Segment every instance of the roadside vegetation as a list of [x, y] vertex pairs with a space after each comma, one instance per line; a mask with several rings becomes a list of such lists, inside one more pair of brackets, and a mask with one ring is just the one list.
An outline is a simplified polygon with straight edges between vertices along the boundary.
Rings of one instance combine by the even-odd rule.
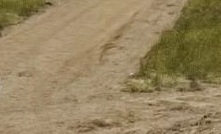
[[179, 19], [176, 23], [173, 29], [168, 31], [164, 32], [160, 40], [145, 57], [142, 61], [139, 76], [136, 80], [129, 81], [128, 85], [132, 88], [130, 90], [133, 92], [134, 90], [139, 92], [152, 91], [148, 88], [153, 87], [163, 86], [172, 87], [187, 80], [192, 81], [189, 85], [194, 86], [197, 90], [199, 88], [196, 81], [210, 82], [215, 83], [220, 83], [221, 73], [221, 0], [190, 0], [186, 6], [183, 10], [181, 15]]
[[19, 23], [22, 20], [28, 17], [33, 14], [33, 13], [38, 12], [40, 7], [44, 6], [45, 2], [44, 0], [0, 0], [0, 31], [5, 27], [11, 25]]

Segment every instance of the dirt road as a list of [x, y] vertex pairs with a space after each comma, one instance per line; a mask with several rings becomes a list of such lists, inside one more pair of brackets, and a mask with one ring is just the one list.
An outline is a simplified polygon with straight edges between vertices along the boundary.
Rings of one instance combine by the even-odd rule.
[[[121, 92], [124, 80], [132, 73], [136, 72], [139, 66], [139, 60], [151, 47], [158, 39], [162, 31], [172, 26], [175, 19], [178, 15], [186, 0], [67, 0], [49, 9], [43, 14], [34, 16], [23, 24], [17, 26], [6, 36], [0, 39], [0, 70], [2, 87], [0, 93], [0, 134], [76, 134], [80, 133], [97, 134], [132, 134], [173, 133], [192, 132], [199, 132], [197, 125], [190, 125], [192, 120], [202, 119], [205, 115], [204, 106], [211, 105], [216, 102], [221, 93], [209, 90], [193, 94], [189, 93], [175, 93], [131, 94]], [[212, 112], [207, 118], [211, 119], [210, 126], [213, 122], [221, 113], [216, 112]], [[192, 106], [196, 103], [202, 104], [199, 106]], [[199, 101], [205, 99], [208, 103]], [[220, 106], [217, 102], [214, 108]], [[221, 120], [215, 120], [220, 123]]]

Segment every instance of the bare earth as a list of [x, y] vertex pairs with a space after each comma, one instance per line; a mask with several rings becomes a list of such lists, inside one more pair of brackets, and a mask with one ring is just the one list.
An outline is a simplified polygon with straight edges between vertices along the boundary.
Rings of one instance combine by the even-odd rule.
[[130, 74], [136, 72], [139, 67], [139, 59], [144, 56], [151, 47], [158, 39], [162, 31], [171, 27], [174, 21], [177, 17], [186, 0], [65, 0], [51, 8], [41, 15], [37, 15], [26, 21], [25, 23], [15, 27], [9, 34], [0, 39], [0, 72], [2, 87], [0, 93], [0, 134], [114, 134], [220, 134], [219, 128], [221, 128], [221, 91], [215, 88], [211, 88], [200, 92], [191, 92], [187, 93], [175, 92], [166, 92], [146, 94], [132, 94], [121, 92], [121, 90], [124, 86], [124, 81], [128, 78]]

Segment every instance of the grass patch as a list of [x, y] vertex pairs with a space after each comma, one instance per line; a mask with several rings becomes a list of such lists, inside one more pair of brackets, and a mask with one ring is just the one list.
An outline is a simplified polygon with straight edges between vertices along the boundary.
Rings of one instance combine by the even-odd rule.
[[40, 7], [44, 6], [45, 2], [45, 0], [0, 0], [0, 30], [1, 30], [5, 27], [11, 25], [19, 23], [20, 21], [36, 12], [38, 12]]
[[[209, 82], [213, 82], [220, 83], [221, 73], [221, 0], [190, 0], [186, 6], [183, 10], [181, 15], [179, 19], [172, 30], [167, 31], [162, 35], [161, 39], [144, 58], [140, 71], [140, 76], [141, 76], [147, 79], [154, 79], [155, 77], [168, 76], [176, 78], [179, 77], [184, 77], [190, 79], [194, 79], [203, 80]], [[152, 77], [151, 73], [155, 73], [156, 75]]]

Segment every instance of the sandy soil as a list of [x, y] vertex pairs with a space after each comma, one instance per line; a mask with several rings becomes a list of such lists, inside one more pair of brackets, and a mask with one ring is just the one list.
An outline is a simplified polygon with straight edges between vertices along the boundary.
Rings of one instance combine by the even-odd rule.
[[221, 92], [216, 88], [212, 88], [199, 92], [190, 92], [186, 93], [178, 92], [166, 92], [146, 94], [132, 94], [121, 92], [121, 90], [124, 86], [124, 82], [130, 75], [138, 70], [139, 66], [139, 59], [144, 56], [151, 47], [158, 39], [162, 31], [171, 27], [174, 21], [177, 17], [186, 0], [66, 0], [49, 9], [44, 13], [33, 17], [22, 24], [13, 28], [9, 34], [0, 39], [0, 71], [2, 87], [0, 93], [0, 134], [78, 134], [82, 133], [89, 134], [180, 134], [219, 134], [221, 125], [221, 114], [220, 110], [221, 102]]

